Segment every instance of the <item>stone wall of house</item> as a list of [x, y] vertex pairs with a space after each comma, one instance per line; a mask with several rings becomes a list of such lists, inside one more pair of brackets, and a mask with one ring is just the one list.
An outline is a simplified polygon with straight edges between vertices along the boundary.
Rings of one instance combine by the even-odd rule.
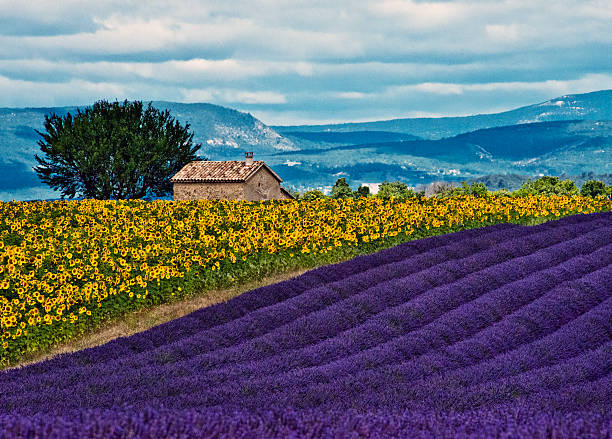
[[278, 199], [286, 199], [291, 198], [281, 191], [279, 182], [265, 167], [261, 167], [247, 182], [234, 183], [220, 182], [216, 183], [192, 182], [188, 183], [184, 182], [178, 182], [174, 183], [174, 200], [222, 199], [231, 199], [252, 201]]
[[294, 198], [286, 194], [285, 192], [281, 191], [280, 192], [280, 197], [278, 198], [283, 199], [294, 199]]
[[281, 193], [280, 184], [276, 178], [264, 167], [262, 167], [245, 183], [244, 194], [244, 199], [250, 201], [260, 200], [283, 199], [287, 197]]
[[174, 184], [174, 200], [187, 200], [210, 199], [230, 199], [244, 200], [244, 183], [229, 183], [225, 182], [213, 183], [192, 183], [178, 182]]

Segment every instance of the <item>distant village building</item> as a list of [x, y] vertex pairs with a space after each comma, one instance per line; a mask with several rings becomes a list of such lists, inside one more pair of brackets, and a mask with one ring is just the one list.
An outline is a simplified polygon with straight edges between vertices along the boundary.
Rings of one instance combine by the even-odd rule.
[[192, 161], [171, 178], [174, 192], [174, 200], [225, 199], [245, 200], [250, 201], [280, 199], [294, 199], [292, 195], [280, 185], [282, 179], [262, 161], [253, 161], [253, 152], [246, 152], [244, 161]]

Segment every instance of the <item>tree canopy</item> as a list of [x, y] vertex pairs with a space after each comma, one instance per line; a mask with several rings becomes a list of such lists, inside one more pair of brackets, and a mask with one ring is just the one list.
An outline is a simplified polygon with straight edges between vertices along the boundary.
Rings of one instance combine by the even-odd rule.
[[110, 102], [101, 100], [82, 111], [78, 109], [74, 116], [69, 113], [63, 117], [54, 114], [45, 116], [45, 132], [37, 131], [42, 138], [38, 143], [43, 155], [35, 157], [39, 164], [34, 170], [42, 181], [61, 193], [63, 197], [78, 197], [102, 199], [128, 199], [168, 195], [172, 190], [170, 178], [186, 164], [196, 159], [196, 152], [202, 145], [193, 143], [193, 133], [189, 133], [189, 124], [182, 125], [172, 117], [168, 111], [159, 111], [149, 103], [146, 109], [141, 101]]
[[395, 181], [391, 182], [384, 181], [379, 187], [376, 196], [379, 198], [387, 199], [392, 198], [398, 198], [402, 199], [414, 197], [416, 196], [415, 192], [405, 183], [399, 181]]
[[603, 196], [607, 195], [607, 190], [606, 186], [602, 181], [594, 180], [587, 180], [581, 188], [581, 196], [588, 196], [592, 197], [599, 196]]
[[573, 181], [568, 179], [564, 180], [561, 180], [557, 177], [547, 176], [543, 176], [533, 181], [528, 180], [523, 183], [522, 187], [512, 194], [519, 196], [534, 195], [564, 195], [571, 196], [581, 194]]
[[334, 185], [331, 190], [331, 197], [339, 199], [350, 198], [354, 197], [353, 191], [350, 186], [346, 180], [347, 179], [343, 177], [338, 179]]
[[357, 190], [356, 197], [369, 197], [370, 195], [370, 190], [369, 186], [368, 186], [360, 185]]
[[309, 190], [311, 191], [306, 191], [301, 197], [301, 199], [307, 201], [311, 201], [317, 199], [325, 198], [325, 194], [319, 190]]

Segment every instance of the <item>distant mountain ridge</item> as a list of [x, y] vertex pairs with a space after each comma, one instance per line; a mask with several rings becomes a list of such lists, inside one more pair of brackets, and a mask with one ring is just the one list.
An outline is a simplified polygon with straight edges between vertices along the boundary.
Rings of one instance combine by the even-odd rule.
[[[202, 144], [201, 154], [240, 156], [245, 147], [256, 148], [261, 152], [287, 151], [299, 149], [294, 143], [280, 135], [250, 114], [217, 105], [202, 103], [189, 104], [160, 101], [153, 101], [152, 105], [161, 110], [169, 110], [170, 114], [182, 123], [189, 123], [194, 136], [194, 142]], [[37, 144], [40, 137], [35, 130], [43, 130], [44, 116], [53, 113], [63, 116], [69, 113], [75, 114], [78, 108], [83, 109], [87, 106], [68, 106], [66, 107], [17, 108], [0, 108], [0, 157], [34, 163], [33, 155], [39, 151]]]
[[288, 132], [317, 132], [383, 131], [411, 134], [426, 139], [439, 139], [480, 129], [528, 123], [564, 120], [612, 120], [612, 90], [603, 90], [582, 94], [566, 95], [543, 102], [499, 113], [468, 116], [432, 118], [407, 118], [368, 122], [316, 125], [271, 126], [271, 128], [281, 134]]
[[384, 131], [351, 131], [347, 132], [329, 131], [321, 132], [284, 132], [283, 136], [293, 141], [301, 146], [301, 149], [324, 149], [342, 144], [346, 145], [351, 144], [376, 143], [384, 142], [422, 140], [420, 137], [409, 134]]
[[[152, 104], [159, 109], [166, 109], [182, 123], [189, 123], [196, 143], [202, 144], [199, 155], [215, 160], [242, 159], [244, 150], [254, 151], [256, 158], [265, 160], [284, 179], [287, 186], [303, 189], [330, 187], [338, 177], [346, 177], [351, 184], [399, 180], [415, 185], [438, 179], [474, 179], [485, 175], [510, 173], [524, 175], [557, 174], [578, 175], [590, 172], [600, 175], [612, 174], [612, 89], [580, 95], [569, 95], [502, 113], [461, 117], [412, 119], [311, 126], [269, 127], [250, 114], [207, 103], [188, 104], [158, 101]], [[33, 156], [39, 152], [37, 130], [42, 130], [45, 114], [55, 113], [59, 115], [76, 112], [77, 106], [49, 108], [0, 108], [0, 200], [57, 198], [57, 193], [42, 185], [32, 170], [36, 163]]]
[[155, 101], [152, 106], [170, 111], [171, 115], [181, 121], [189, 122], [194, 133], [194, 140], [198, 143], [202, 143], [201, 155], [240, 157], [245, 147], [256, 149], [261, 153], [296, 150], [300, 149], [292, 141], [282, 136], [250, 114], [221, 106], [205, 103], [193, 103], [189, 104], [159, 101]]
[[429, 183], [436, 180], [451, 180], [472, 179], [491, 174], [552, 175], [579, 175], [583, 173], [608, 174], [612, 172], [612, 121], [556, 121], [524, 124], [485, 129], [437, 140], [422, 140], [335, 146], [324, 150], [311, 149], [288, 153], [277, 153], [265, 158], [282, 177], [291, 181], [308, 182], [307, 186], [329, 186], [329, 181], [342, 176], [354, 184], [398, 180], [403, 181], [412, 186]]
[[[170, 114], [182, 123], [190, 123], [190, 129], [194, 134], [194, 142], [203, 144], [198, 154], [216, 160], [241, 159], [245, 150], [257, 151], [257, 155], [299, 149], [293, 141], [280, 135], [250, 114], [217, 105], [202, 103], [189, 104], [159, 101], [153, 101], [152, 105], [161, 110], [169, 110]], [[0, 200], [43, 198], [55, 198], [58, 194], [42, 184], [32, 170], [33, 166], [37, 165], [34, 156], [41, 151], [37, 143], [40, 137], [35, 131], [44, 129], [44, 115], [54, 113], [63, 117], [68, 113], [75, 114], [78, 107], [83, 109], [87, 106], [68, 106], [64, 107], [19, 108], [0, 108]]]

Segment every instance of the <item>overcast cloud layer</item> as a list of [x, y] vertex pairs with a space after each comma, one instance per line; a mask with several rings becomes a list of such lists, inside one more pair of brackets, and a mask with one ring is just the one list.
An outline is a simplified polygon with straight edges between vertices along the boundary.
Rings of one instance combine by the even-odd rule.
[[99, 99], [128, 99], [209, 102], [250, 112], [267, 124], [314, 123], [384, 119], [400, 117], [459, 115], [500, 111], [562, 95], [612, 88], [612, 0], [403, 1], [397, 0], [363, 1], [273, 1], [235, 0], [226, 2], [186, 0], [167, 2], [122, 0], [93, 2], [40, 0], [25, 2], [0, 0], [0, 107], [88, 105]]

